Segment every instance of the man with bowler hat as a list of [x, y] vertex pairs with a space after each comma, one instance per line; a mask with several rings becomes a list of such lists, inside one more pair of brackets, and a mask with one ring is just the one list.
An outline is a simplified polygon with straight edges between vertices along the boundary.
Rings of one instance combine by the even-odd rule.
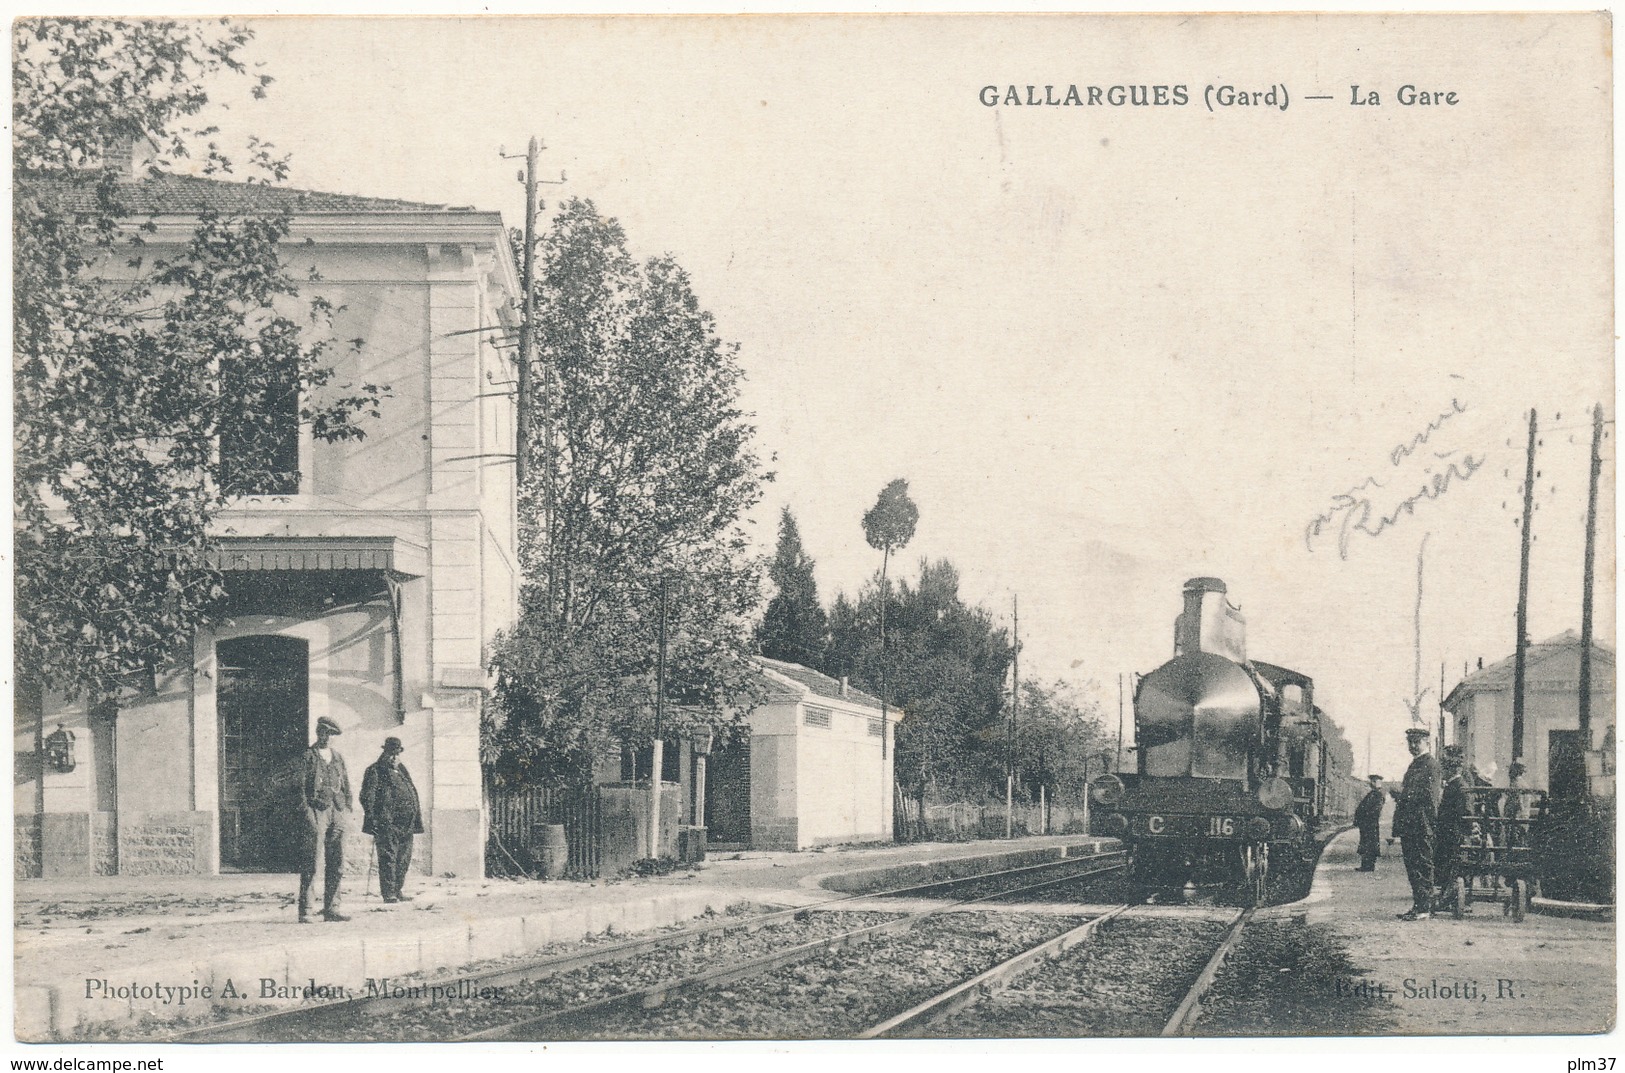
[[317, 720], [316, 741], [303, 757], [301, 787], [305, 822], [305, 842], [301, 865], [298, 919], [302, 924], [310, 921], [310, 893], [320, 857], [324, 858], [324, 896], [322, 916], [327, 921], [347, 921], [348, 917], [339, 912], [339, 890], [344, 858], [344, 833], [352, 808], [351, 788], [343, 757], [329, 744], [332, 737], [341, 734], [339, 724], [324, 715]]
[[1399, 914], [1401, 920], [1422, 920], [1430, 917], [1434, 896], [1434, 866], [1435, 834], [1442, 791], [1442, 777], [1439, 762], [1427, 749], [1430, 732], [1425, 726], [1414, 726], [1406, 730], [1407, 744], [1413, 759], [1404, 777], [1392, 827], [1401, 840], [1404, 860], [1413, 895], [1413, 906], [1409, 911]]
[[402, 887], [412, 856], [414, 834], [424, 832], [418, 795], [411, 776], [399, 759], [405, 748], [397, 737], [385, 738], [381, 758], [365, 771], [361, 795], [361, 802], [364, 814], [363, 832], [374, 837], [382, 898], [387, 903], [411, 900], [411, 896], [403, 892]]
[[1386, 797], [1382, 787], [1382, 776], [1373, 774], [1368, 776], [1369, 791], [1358, 805], [1354, 814], [1354, 823], [1359, 831], [1359, 843], [1358, 852], [1361, 862], [1356, 870], [1366, 872], [1374, 872], [1376, 860], [1380, 854], [1380, 820]]

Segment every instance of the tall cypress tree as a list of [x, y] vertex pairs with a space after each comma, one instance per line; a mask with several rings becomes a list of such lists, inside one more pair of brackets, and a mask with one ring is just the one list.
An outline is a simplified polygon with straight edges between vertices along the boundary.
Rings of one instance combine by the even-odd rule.
[[777, 550], [769, 573], [777, 591], [769, 605], [758, 631], [760, 654], [770, 658], [817, 668], [823, 662], [828, 636], [828, 621], [818, 599], [813, 562], [804, 549], [797, 524], [789, 508], [781, 513]]

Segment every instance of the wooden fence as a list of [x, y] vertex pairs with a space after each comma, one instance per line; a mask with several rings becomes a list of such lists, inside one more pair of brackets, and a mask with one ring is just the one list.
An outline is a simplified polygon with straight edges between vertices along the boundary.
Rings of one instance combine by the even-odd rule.
[[[648, 787], [628, 784], [558, 788], [528, 787], [504, 788], [486, 785], [485, 795], [489, 820], [486, 853], [488, 875], [539, 875], [542, 871], [542, 825], [563, 824], [568, 852], [565, 877], [590, 879], [627, 870], [640, 858], [652, 855], [647, 852], [646, 822], [638, 824], [648, 799]], [[663, 785], [660, 855], [672, 855], [676, 848], [682, 792], [677, 784], [667, 783]]]
[[552, 787], [497, 788], [488, 784], [485, 794], [489, 818], [486, 854], [489, 875], [541, 874], [541, 825], [561, 824], [565, 827], [568, 855], [565, 876], [572, 878], [598, 878], [601, 873], [600, 829], [601, 813], [596, 786], [556, 788]]

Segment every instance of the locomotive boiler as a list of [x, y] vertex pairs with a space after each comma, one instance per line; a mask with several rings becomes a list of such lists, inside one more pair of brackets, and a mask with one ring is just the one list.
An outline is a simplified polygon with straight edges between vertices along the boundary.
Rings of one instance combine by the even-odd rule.
[[1184, 585], [1184, 609], [1175, 622], [1175, 657], [1141, 679], [1133, 695], [1138, 770], [1102, 775], [1091, 784], [1092, 833], [1121, 839], [1131, 850], [1131, 879], [1143, 889], [1221, 885], [1235, 888], [1246, 905], [1261, 902], [1272, 864], [1301, 862], [1312, 850], [1314, 830], [1323, 812], [1325, 752], [1311, 678], [1292, 670], [1246, 657], [1245, 618], [1228, 600], [1226, 585], [1217, 578], [1193, 578]]

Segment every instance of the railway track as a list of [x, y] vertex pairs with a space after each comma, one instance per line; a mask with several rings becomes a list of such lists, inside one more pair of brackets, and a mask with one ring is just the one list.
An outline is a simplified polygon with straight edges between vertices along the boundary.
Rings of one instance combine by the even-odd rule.
[[[1158, 1035], [1170, 1037], [1189, 1036], [1203, 1012], [1203, 1000], [1256, 910], [1243, 909], [1216, 934], [1186, 935], [1166, 944], [1165, 957], [1186, 966], [1156, 983], [1178, 982], [1180, 998], [1158, 1028], [1158, 1009], [1167, 1009], [1168, 988], [1113, 991], [1098, 987], [1087, 991], [1068, 988], [1067, 981], [1085, 977], [1098, 986], [1110, 974], [1066, 954], [1108, 931], [1107, 924], [1150, 924], [1153, 942], [1170, 938], [1156, 935], [1155, 924], [1177, 924], [1194, 919], [1211, 922], [1211, 912], [1184, 913], [1160, 911], [1154, 916], [1124, 917], [1138, 907], [1124, 903], [1055, 938], [1033, 946], [861, 1033], [860, 1038], [939, 1036], [958, 1038], [986, 1036], [1105, 1035]], [[1196, 960], [1188, 956], [1193, 945], [1211, 950], [1191, 980]], [[1081, 1026], [1067, 1015], [1087, 1015], [1089, 1032], [1067, 1031]], [[1097, 951], [1100, 962], [1124, 961], [1109, 951]], [[1144, 971], [1150, 964], [1140, 960], [1135, 966]], [[997, 1009], [976, 1008], [997, 1003]]]
[[1235, 948], [1245, 927], [1251, 920], [1256, 910], [1249, 908], [1241, 912], [1178, 1005], [1161, 1032], [1161, 1037], [1173, 1037], [1189, 1035], [1191, 1029], [1202, 1014], [1202, 1001], [1211, 987], [1225, 960]]
[[[522, 1039], [621, 1009], [653, 1009], [679, 995], [700, 993], [836, 949], [909, 930], [924, 920], [972, 905], [1042, 891], [1123, 870], [1127, 855], [1117, 852], [1070, 858], [979, 875], [936, 880], [889, 890], [844, 895], [808, 905], [718, 921], [559, 956], [418, 983], [383, 994], [371, 994], [200, 1025], [166, 1036], [170, 1042], [203, 1042], [377, 1038], [480, 1039]], [[618, 966], [691, 945], [703, 959], [707, 941], [736, 933], [756, 939], [742, 944], [750, 955], [694, 973], [666, 975], [593, 998], [565, 987], [548, 1002], [514, 1001], [510, 996], [542, 981], [578, 978], [587, 970]], [[991, 893], [978, 890], [941, 905], [895, 914], [842, 912], [839, 906], [888, 897], [917, 897], [955, 888], [995, 886]], [[778, 944], [759, 933], [784, 929], [800, 941]], [[821, 927], [829, 921], [852, 926]], [[404, 1032], [381, 1031], [394, 1024]]]

